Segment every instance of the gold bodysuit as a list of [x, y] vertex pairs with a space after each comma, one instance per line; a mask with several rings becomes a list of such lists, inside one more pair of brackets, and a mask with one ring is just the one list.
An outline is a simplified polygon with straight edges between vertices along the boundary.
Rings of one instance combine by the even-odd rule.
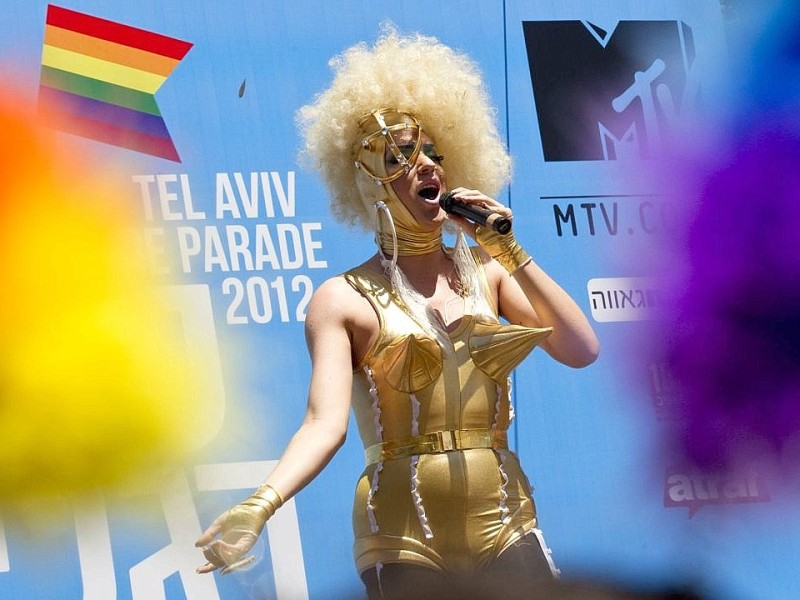
[[506, 433], [512, 418], [508, 376], [513, 369], [552, 329], [503, 325], [498, 321], [466, 314], [449, 335], [453, 348], [444, 352], [410, 315], [384, 276], [361, 267], [345, 272], [345, 279], [371, 303], [381, 324], [378, 337], [354, 372], [353, 406], [368, 461], [356, 488], [353, 516], [355, 561], [359, 572], [388, 563], [412, 563], [444, 572], [474, 573], [490, 565], [510, 545], [536, 527], [536, 511], [529, 482], [522, 471], [516, 456], [507, 449]]

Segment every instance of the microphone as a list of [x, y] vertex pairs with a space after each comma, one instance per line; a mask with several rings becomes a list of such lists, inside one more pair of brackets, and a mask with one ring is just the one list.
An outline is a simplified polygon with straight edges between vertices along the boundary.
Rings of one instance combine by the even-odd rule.
[[456, 199], [453, 192], [447, 192], [440, 197], [439, 203], [441, 207], [445, 212], [454, 214], [463, 217], [473, 223], [492, 229], [498, 233], [503, 235], [507, 234], [511, 231], [512, 225], [511, 220], [487, 209], [473, 205], [465, 203]]

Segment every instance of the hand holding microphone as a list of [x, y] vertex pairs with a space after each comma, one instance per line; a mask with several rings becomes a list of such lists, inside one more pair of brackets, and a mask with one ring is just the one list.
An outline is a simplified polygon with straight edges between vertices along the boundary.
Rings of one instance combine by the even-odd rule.
[[[458, 215], [476, 225], [474, 236], [480, 246], [509, 272], [513, 274], [518, 269], [530, 261], [531, 257], [519, 244], [511, 231], [511, 219], [491, 210], [456, 199], [454, 192], [450, 191], [445, 193], [440, 197], [439, 204], [446, 213]], [[468, 194], [478, 194], [484, 198], [488, 198], [477, 191], [467, 191]]]
[[449, 191], [440, 197], [439, 203], [442, 209], [448, 213], [460, 216], [477, 225], [491, 229], [502, 235], [508, 234], [511, 230], [512, 225], [510, 219], [490, 210], [455, 199], [455, 192]]

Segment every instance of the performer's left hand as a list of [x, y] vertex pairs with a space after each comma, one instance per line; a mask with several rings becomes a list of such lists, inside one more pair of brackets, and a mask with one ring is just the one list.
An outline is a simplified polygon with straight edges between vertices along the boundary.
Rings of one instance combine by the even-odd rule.
[[[473, 205], [497, 213], [506, 218], [513, 219], [513, 214], [511, 209], [480, 191], [461, 187], [457, 187], [451, 191], [456, 199], [464, 203]], [[458, 215], [446, 213], [446, 218], [451, 221], [457, 224], [471, 237], [481, 244], [481, 240], [476, 237], [476, 231], [477, 225]]]
[[[463, 218], [448, 213], [447, 218], [459, 224], [477, 243], [486, 252], [511, 274], [528, 262], [531, 258], [517, 242], [512, 231], [501, 234], [488, 227], [476, 225]], [[499, 214], [505, 218], [512, 219], [513, 215], [511, 209], [503, 205], [496, 200], [484, 194], [478, 190], [471, 190], [464, 188], [455, 188], [453, 191], [457, 200], [477, 206]]]

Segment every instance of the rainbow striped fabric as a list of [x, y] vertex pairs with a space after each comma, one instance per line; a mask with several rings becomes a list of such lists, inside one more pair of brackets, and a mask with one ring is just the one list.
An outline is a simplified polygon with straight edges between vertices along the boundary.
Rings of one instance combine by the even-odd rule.
[[39, 94], [40, 113], [49, 125], [60, 130], [98, 141], [179, 162], [179, 157], [155, 100], [154, 94], [190, 49], [192, 43], [48, 4], [44, 37]]

